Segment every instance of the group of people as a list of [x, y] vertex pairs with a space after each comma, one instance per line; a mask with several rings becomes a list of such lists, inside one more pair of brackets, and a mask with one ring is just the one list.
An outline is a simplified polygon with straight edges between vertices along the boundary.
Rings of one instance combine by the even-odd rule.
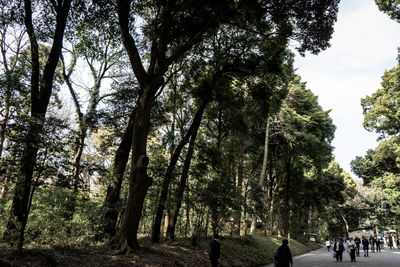
[[[372, 236], [368, 239], [364, 236], [360, 239], [359, 237], [355, 236], [353, 239], [352, 237], [348, 238], [343, 237], [341, 238], [337, 238], [332, 241], [330, 239], [326, 239], [326, 246], [329, 253], [331, 246], [334, 253], [334, 258], [338, 261], [342, 262], [343, 258], [343, 253], [347, 250], [350, 256], [351, 262], [356, 262], [356, 255], [360, 257], [360, 246], [362, 246], [364, 258], [369, 256], [369, 250], [380, 252], [384, 242], [382, 238], [376, 238]], [[274, 261], [276, 266], [281, 267], [288, 267], [293, 265], [293, 262], [291, 252], [288, 246], [288, 240], [284, 239], [281, 246], [277, 250], [274, 256]], [[212, 266], [218, 266], [219, 262], [220, 254], [220, 250], [219, 235], [215, 234], [213, 240], [209, 244], [209, 255], [210, 261]], [[388, 240], [388, 245], [391, 250], [393, 247], [393, 243], [395, 242], [398, 249], [400, 249], [400, 241], [398, 238], [394, 241], [391, 236]]]
[[326, 241], [326, 245], [329, 253], [332, 244], [333, 244], [333, 252], [334, 259], [335, 257], [337, 261], [342, 261], [343, 259], [343, 252], [347, 250], [348, 251], [350, 256], [351, 262], [356, 262], [356, 252], [357, 246], [354, 240], [350, 238], [350, 239], [341, 238], [337, 238], [332, 242], [328, 238]]
[[[354, 238], [350, 237], [351, 238], [337, 238], [332, 241], [328, 239], [326, 241], [326, 246], [329, 253], [331, 247], [333, 246], [334, 257], [338, 261], [342, 261], [343, 257], [343, 252], [347, 250], [350, 256], [351, 262], [356, 262], [356, 255], [360, 257], [360, 247], [362, 247], [364, 257], [369, 257], [369, 250], [380, 252], [382, 247], [384, 243], [383, 239], [379, 238], [376, 238], [372, 236], [368, 239], [364, 236], [360, 239], [359, 237], [355, 236]], [[393, 249], [393, 239], [389, 237], [388, 244], [389, 248]], [[395, 242], [398, 249], [400, 249], [400, 240], [397, 238]]]

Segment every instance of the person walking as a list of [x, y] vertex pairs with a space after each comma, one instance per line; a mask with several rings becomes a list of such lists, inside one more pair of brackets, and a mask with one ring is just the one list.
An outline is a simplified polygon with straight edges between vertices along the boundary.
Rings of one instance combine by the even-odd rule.
[[292, 255], [289, 247], [288, 246], [288, 241], [289, 240], [286, 239], [282, 240], [282, 244], [277, 250], [274, 256], [274, 262], [276, 267], [288, 267], [293, 265]]
[[388, 245], [390, 249], [393, 249], [393, 238], [391, 235], [389, 238]]
[[332, 242], [328, 239], [326, 239], [326, 245], [328, 252], [330, 251], [331, 243]]
[[362, 244], [363, 245], [364, 257], [368, 257], [369, 243], [368, 239], [365, 237], [363, 237]]
[[336, 254], [336, 260], [342, 262], [343, 255], [343, 251], [345, 251], [344, 245], [341, 239], [340, 238], [334, 243], [333, 250]]
[[359, 252], [360, 248], [360, 245], [361, 241], [359, 237], [357, 236], [356, 235], [354, 241], [356, 245], [356, 252], [357, 256], [360, 256]]
[[378, 252], [379, 251], [380, 253], [381, 249], [380, 246], [381, 242], [380, 238], [377, 238], [376, 243], [376, 251]]
[[219, 263], [220, 253], [220, 247], [219, 236], [218, 234], [214, 234], [214, 238], [213, 239], [209, 244], [209, 257], [212, 267], [218, 267]]
[[376, 240], [374, 236], [371, 236], [369, 240], [371, 248], [371, 251], [374, 252], [375, 252], [375, 246]]
[[346, 244], [347, 246], [351, 261], [352, 262], [356, 262], [356, 258], [355, 254], [356, 246], [354, 240], [353, 241], [351, 237]]
[[398, 237], [396, 240], [396, 245], [399, 250], [400, 248], [400, 241]]

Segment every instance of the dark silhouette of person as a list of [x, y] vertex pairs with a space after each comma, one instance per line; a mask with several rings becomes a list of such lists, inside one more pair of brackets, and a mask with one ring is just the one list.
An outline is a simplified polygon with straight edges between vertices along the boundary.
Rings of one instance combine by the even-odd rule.
[[356, 245], [356, 252], [357, 256], [360, 256], [359, 252], [360, 248], [360, 244], [361, 242], [360, 238], [356, 236], [354, 240], [354, 241]]
[[362, 241], [363, 248], [364, 252], [364, 257], [368, 257], [369, 256], [368, 254], [369, 246], [369, 242], [367, 238], [365, 236]]
[[214, 234], [214, 238], [213, 239], [209, 244], [209, 256], [212, 267], [218, 267], [219, 263], [220, 253], [220, 247], [219, 236], [218, 234]]
[[282, 244], [277, 250], [274, 256], [275, 265], [278, 267], [289, 267], [289, 263], [291, 267], [292, 266], [293, 266], [292, 254], [288, 246], [288, 240], [284, 239], [283, 241], [282, 239]]
[[380, 244], [381, 244], [381, 240], [378, 238], [377, 237], [376, 244], [376, 251], [378, 252], [379, 251], [380, 253], [381, 249]]
[[392, 237], [389, 237], [389, 240], [388, 245], [390, 249], [393, 249], [393, 241]]
[[372, 252], [375, 252], [375, 248], [376, 240], [374, 236], [371, 236], [369, 240]]

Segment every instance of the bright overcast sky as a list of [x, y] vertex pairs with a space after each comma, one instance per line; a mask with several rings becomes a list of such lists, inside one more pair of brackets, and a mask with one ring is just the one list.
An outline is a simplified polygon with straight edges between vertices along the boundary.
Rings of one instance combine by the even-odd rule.
[[392, 20], [385, 14], [379, 11], [373, 0], [342, 0], [339, 9], [338, 20], [335, 25], [335, 31], [331, 40], [331, 47], [316, 56], [307, 54], [304, 58], [296, 55], [295, 64], [298, 73], [307, 84], [307, 88], [313, 91], [319, 98], [319, 102], [325, 110], [332, 110], [330, 114], [337, 128], [333, 144], [335, 148], [334, 152], [336, 160], [345, 171], [350, 172], [350, 162], [357, 156], [363, 156], [367, 150], [377, 146], [377, 135], [366, 131], [362, 126], [363, 120], [362, 109], [359, 100], [379, 89], [383, 72], [392, 68], [396, 65], [397, 49], [400, 45], [400, 24]]

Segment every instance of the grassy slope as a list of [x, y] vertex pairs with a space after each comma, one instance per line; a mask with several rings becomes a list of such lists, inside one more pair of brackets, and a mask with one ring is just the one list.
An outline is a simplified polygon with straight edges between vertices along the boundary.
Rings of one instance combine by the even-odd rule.
[[[12, 249], [0, 249], [0, 266], [84, 266], [117, 266], [195, 266], [197, 267], [209, 265], [208, 255], [207, 255], [209, 239], [200, 240], [197, 246], [192, 246], [189, 239], [182, 239], [172, 244], [167, 244], [151, 245], [144, 242], [141, 250], [132, 255], [116, 255], [114, 251], [97, 248], [78, 249], [68, 248], [46, 249], [31, 249], [27, 250], [24, 256], [17, 256]], [[282, 238], [273, 236], [268, 237], [258, 236], [244, 236], [240, 237], [223, 237], [220, 239], [221, 245], [221, 262], [222, 266], [257, 266], [267, 264], [273, 262], [273, 256], [277, 248], [281, 243]], [[290, 247], [293, 255], [301, 255], [320, 246], [316, 244], [306, 246], [296, 241], [291, 241]]]
[[[221, 240], [222, 252], [222, 263], [227, 266], [256, 266], [274, 262], [273, 261], [273, 257], [277, 248], [281, 245], [283, 238], [272, 236], [268, 237], [256, 236], [244, 236], [239, 238], [227, 238]], [[307, 246], [291, 239], [290, 248], [293, 256], [303, 254], [320, 246], [315, 244]]]

